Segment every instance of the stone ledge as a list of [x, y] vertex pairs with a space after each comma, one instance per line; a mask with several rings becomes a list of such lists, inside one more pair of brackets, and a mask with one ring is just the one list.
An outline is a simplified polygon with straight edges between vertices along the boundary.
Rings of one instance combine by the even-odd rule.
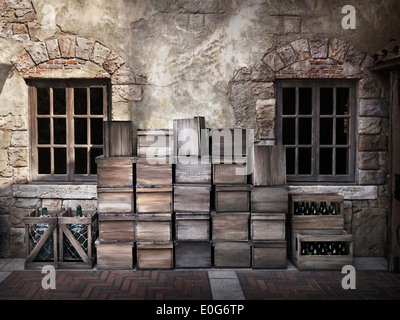
[[347, 186], [340, 186], [289, 186], [289, 192], [292, 193], [335, 193], [343, 196], [345, 200], [370, 200], [378, 198], [378, 186]]
[[97, 184], [78, 184], [80, 185], [67, 184], [14, 184], [12, 189], [13, 193], [13, 197], [18, 198], [28, 198], [51, 199], [84, 199], [91, 200], [97, 199]]

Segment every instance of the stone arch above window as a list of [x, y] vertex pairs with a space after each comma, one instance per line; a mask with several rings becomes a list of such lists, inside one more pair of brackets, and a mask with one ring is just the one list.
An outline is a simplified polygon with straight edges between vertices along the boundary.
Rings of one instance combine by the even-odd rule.
[[[275, 81], [286, 79], [352, 79], [359, 80], [359, 97], [360, 101], [359, 112], [360, 116], [365, 112], [375, 112], [363, 110], [363, 106], [371, 105], [371, 101], [378, 108], [385, 108], [386, 100], [382, 98], [382, 91], [376, 81], [369, 77], [367, 70], [373, 63], [373, 57], [357, 48], [339, 39], [326, 37], [324, 38], [302, 38], [267, 52], [260, 61], [251, 67], [245, 67], [237, 70], [229, 83], [228, 95], [236, 117], [236, 125], [241, 127], [254, 128], [256, 133], [256, 141], [264, 140], [268, 143], [274, 143], [275, 137]], [[387, 112], [382, 110], [377, 112]]]
[[89, 38], [70, 35], [44, 41], [36, 42], [21, 52], [10, 61], [16, 69], [23, 74], [25, 79], [36, 78], [111, 78], [113, 102], [119, 102], [138, 101], [142, 99], [143, 90], [141, 86], [147, 84], [147, 78], [143, 76], [135, 76], [131, 69], [127, 66], [123, 58], [114, 51], [97, 41]]

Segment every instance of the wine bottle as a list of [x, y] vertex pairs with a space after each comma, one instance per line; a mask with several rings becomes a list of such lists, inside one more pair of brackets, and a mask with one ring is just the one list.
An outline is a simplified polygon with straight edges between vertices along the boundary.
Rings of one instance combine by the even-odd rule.
[[305, 215], [311, 215], [311, 212], [309, 207], [309, 203], [307, 202], [306, 201], [305, 211]]
[[48, 216], [48, 211], [46, 207], [44, 207], [43, 209], [42, 207], [41, 216], [44, 217]]
[[312, 208], [313, 206], [312, 213], [314, 215], [318, 215], [317, 206], [315, 202], [313, 202]]
[[303, 216], [305, 213], [305, 206], [303, 201], [300, 208], [300, 212]]
[[294, 204], [294, 215], [300, 215], [299, 204], [300, 203], [296, 202]]
[[81, 206], [79, 205], [77, 206], [76, 217], [83, 217], [82, 210]]
[[331, 213], [333, 215], [337, 215], [336, 204], [335, 202], [331, 202], [331, 208], [330, 206], [331, 210], [330, 214]]

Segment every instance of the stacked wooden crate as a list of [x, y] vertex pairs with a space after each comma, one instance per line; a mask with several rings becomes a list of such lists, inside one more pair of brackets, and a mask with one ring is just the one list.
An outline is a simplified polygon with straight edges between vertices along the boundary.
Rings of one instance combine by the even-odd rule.
[[138, 156], [136, 160], [136, 212], [135, 225], [137, 269], [169, 269], [173, 268], [173, 229], [172, 224], [173, 200], [173, 172], [172, 163], [170, 155], [171, 145], [171, 136], [169, 130], [138, 130]]
[[283, 146], [277, 146], [255, 145], [253, 149], [253, 168], [251, 176], [252, 185], [251, 196], [251, 208], [250, 227], [252, 243], [252, 264], [253, 268], [285, 268], [287, 258], [286, 223], [286, 217], [288, 210], [288, 189], [286, 185], [286, 179], [285, 150]]
[[97, 269], [129, 269], [133, 268], [133, 250], [135, 238], [134, 231], [135, 218], [134, 213], [135, 209], [134, 204], [134, 165], [135, 159], [132, 155], [132, 135], [131, 122], [122, 122], [124, 121], [113, 122], [109, 121], [104, 123], [104, 142], [105, 154], [96, 158], [98, 183], [97, 185], [99, 232], [99, 236], [96, 242], [97, 264]]
[[[352, 265], [353, 259], [353, 240], [352, 235], [347, 233], [344, 229], [344, 219], [343, 196], [335, 194], [290, 194], [290, 201], [291, 231], [291, 254], [293, 263], [301, 270], [341, 270], [344, 265]], [[309, 206], [314, 203], [317, 208], [314, 212], [310, 212]], [[306, 210], [302, 209], [304, 203]], [[322, 210], [320, 210], [322, 204]]]
[[196, 117], [191, 119], [184, 119], [174, 120], [175, 162], [174, 203], [175, 229], [175, 264], [176, 268], [189, 268], [193, 267], [202, 268], [208, 268], [212, 266], [212, 244], [210, 240], [210, 213], [211, 191], [211, 162], [208, 155], [207, 144], [207, 131], [205, 128], [203, 117]]
[[[214, 250], [214, 267], [251, 267], [251, 243], [249, 237], [250, 195], [250, 187], [246, 170], [247, 152], [246, 135], [248, 130], [242, 129], [224, 129], [222, 130], [212, 129], [210, 133], [211, 139], [211, 144], [213, 168], [213, 180], [214, 210], [211, 214], [212, 230], [212, 238]], [[223, 140], [219, 138], [223, 136]]]

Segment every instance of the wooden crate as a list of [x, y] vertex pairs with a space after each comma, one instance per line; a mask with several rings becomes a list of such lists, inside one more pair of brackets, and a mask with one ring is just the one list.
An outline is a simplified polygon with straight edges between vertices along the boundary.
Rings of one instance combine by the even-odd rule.
[[251, 213], [250, 222], [251, 238], [253, 241], [276, 240], [286, 240], [286, 213]]
[[105, 241], [96, 240], [97, 265], [97, 269], [102, 270], [124, 270], [133, 269], [134, 260], [133, 257], [134, 242], [128, 242]]
[[[234, 128], [226, 128], [220, 129], [212, 128], [209, 133], [211, 142], [211, 146], [212, 158], [217, 160], [229, 159], [233, 160], [237, 156], [246, 156], [252, 146], [247, 142], [254, 140], [254, 130], [250, 129]], [[249, 136], [249, 139], [246, 137]]]
[[175, 268], [212, 268], [212, 242], [175, 242], [174, 246], [175, 248]]
[[23, 218], [25, 226], [25, 238], [27, 242], [26, 247], [27, 253], [26, 251], [25, 269], [40, 268], [46, 265], [51, 265], [57, 268], [59, 264], [58, 243], [58, 216], [64, 213], [66, 210], [48, 210], [48, 217], [41, 217], [41, 209], [37, 208]]
[[174, 247], [172, 242], [168, 243], [141, 242], [140, 242], [138, 242], [136, 246], [137, 252], [137, 269], [171, 269], [174, 267], [173, 256], [173, 247]]
[[210, 215], [203, 213], [194, 213], [175, 213], [175, 240], [178, 241], [210, 241]]
[[213, 212], [211, 215], [212, 233], [212, 240], [219, 241], [217, 240], [228, 241], [249, 241], [249, 218], [250, 214], [247, 212], [221, 213], [217, 213]]
[[220, 268], [231, 268], [235, 267], [242, 268], [249, 268], [251, 265], [251, 247], [250, 242], [213, 242], [214, 250], [214, 266]]
[[211, 162], [209, 156], [205, 157], [175, 157], [175, 183], [180, 184], [190, 183], [201, 184], [211, 184], [212, 180], [212, 167]]
[[208, 145], [208, 131], [205, 130], [205, 121], [204, 117], [196, 117], [189, 119], [173, 119], [174, 144], [175, 150], [173, 155], [180, 156], [200, 156], [209, 154]]
[[136, 241], [144, 242], [149, 241], [172, 241], [172, 213], [158, 213], [156, 214], [140, 214], [136, 216], [135, 231], [136, 237]]
[[286, 268], [287, 266], [287, 246], [286, 241], [265, 241], [261, 242], [252, 242], [252, 267], [262, 269], [268, 269], [275, 268], [273, 269]]
[[[291, 228], [294, 230], [322, 230], [326, 229], [331, 230], [340, 230], [344, 229], [344, 210], [343, 205], [344, 197], [336, 194], [291, 194], [289, 198], [290, 200], [289, 206], [291, 222]], [[336, 205], [337, 215], [295, 215], [294, 208], [296, 203], [302, 204], [302, 202], [307, 203], [316, 202], [317, 205], [324, 201], [329, 203], [334, 202]]]
[[134, 183], [134, 169], [135, 157], [117, 157], [107, 158], [103, 156], [96, 157], [97, 169], [97, 177], [98, 187], [102, 188], [113, 187], [133, 187]]
[[130, 157], [133, 155], [132, 132], [132, 121], [103, 121], [103, 135], [104, 153], [105, 157], [121, 157], [125, 156]]
[[172, 187], [159, 187], [155, 188], [137, 187], [136, 190], [136, 212], [140, 214], [143, 213], [172, 213], [173, 209], [172, 195], [173, 191]]
[[250, 212], [250, 185], [216, 185], [215, 188], [215, 212]]
[[213, 164], [213, 184], [247, 184], [248, 180], [248, 175], [241, 174], [245, 170], [246, 164], [238, 164], [234, 163], [228, 164], [225, 163], [221, 164]]
[[[292, 261], [298, 269], [303, 270], [341, 270], [344, 265], [352, 265], [353, 261], [353, 239], [352, 235], [343, 230], [292, 230], [292, 254]], [[337, 255], [329, 254], [323, 255], [319, 254], [315, 255], [302, 255], [301, 252], [304, 243], [332, 243], [332, 242], [345, 244], [347, 249], [347, 255]]]
[[59, 252], [60, 256], [59, 263], [59, 268], [70, 269], [92, 268], [96, 259], [95, 250], [95, 241], [98, 235], [98, 211], [82, 210], [83, 217], [76, 217], [76, 212], [70, 208], [58, 217], [59, 235]]
[[143, 187], [171, 186], [173, 181], [173, 176], [172, 165], [169, 158], [137, 158], [136, 163], [136, 186]]
[[134, 212], [134, 208], [133, 187], [127, 188], [97, 188], [97, 195], [98, 211], [100, 214], [105, 213], [130, 213]]
[[253, 187], [251, 191], [251, 211], [257, 213], [288, 213], [288, 187]]
[[174, 184], [174, 212], [210, 212], [210, 208], [211, 184]]
[[116, 213], [118, 214], [110, 213], [104, 213], [99, 216], [99, 241], [112, 241], [135, 242], [135, 216], [131, 213]]
[[165, 129], [137, 129], [137, 157], [173, 157], [173, 130]]
[[286, 185], [286, 151], [285, 146], [273, 145], [275, 146], [259, 145], [254, 145], [253, 152], [253, 160], [252, 165], [253, 169], [251, 175], [252, 184], [256, 186]]

